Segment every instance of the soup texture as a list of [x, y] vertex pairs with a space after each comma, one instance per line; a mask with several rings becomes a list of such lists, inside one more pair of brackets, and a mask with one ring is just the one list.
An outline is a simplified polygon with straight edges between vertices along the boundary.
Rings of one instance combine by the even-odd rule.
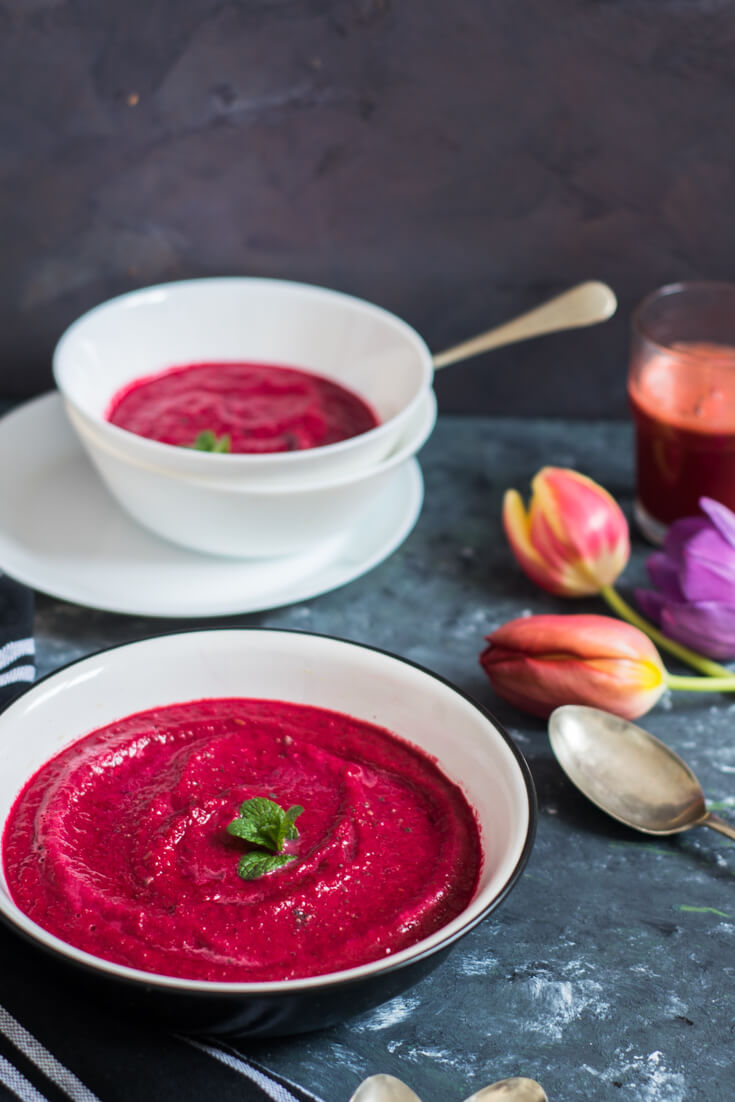
[[[459, 914], [474, 896], [483, 859], [476, 817], [462, 794], [429, 757], [381, 727], [332, 711], [280, 701], [232, 698], [202, 700], [160, 707], [123, 718], [85, 736], [51, 759], [33, 776], [15, 802], [3, 838], [4, 869], [13, 900], [34, 921], [68, 943], [104, 959], [158, 974], [213, 981], [277, 981], [338, 971], [390, 956], [432, 934]], [[280, 848], [230, 831], [253, 809], [291, 818]], [[264, 865], [267, 870], [249, 880], [242, 874]]]
[[365, 432], [379, 424], [376, 414], [360, 396], [332, 380], [300, 369], [269, 364], [228, 362], [195, 364], [171, 368], [161, 373], [134, 381], [115, 395], [105, 416], [110, 422], [129, 431], [160, 442], [180, 446], [196, 446], [203, 432], [219, 440], [227, 438], [226, 450], [235, 453], [265, 453], [308, 449], [335, 443]]

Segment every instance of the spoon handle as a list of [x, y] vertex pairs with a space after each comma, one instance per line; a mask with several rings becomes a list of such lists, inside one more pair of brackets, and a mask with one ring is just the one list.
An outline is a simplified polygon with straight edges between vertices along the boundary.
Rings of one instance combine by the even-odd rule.
[[721, 833], [734, 840], [735, 840], [735, 827], [710, 811], [701, 824], [705, 825]]
[[492, 349], [548, 333], [573, 328], [588, 326], [608, 319], [614, 313], [617, 306], [616, 296], [610, 287], [603, 283], [595, 281], [589, 281], [578, 285], [558, 296], [510, 321], [433, 356], [433, 362], [435, 370]]

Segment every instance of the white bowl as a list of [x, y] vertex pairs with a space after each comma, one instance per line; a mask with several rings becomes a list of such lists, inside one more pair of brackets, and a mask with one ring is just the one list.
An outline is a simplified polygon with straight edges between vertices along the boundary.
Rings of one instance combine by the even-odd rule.
[[[409, 462], [430, 435], [436, 421], [436, 400], [432, 389], [423, 394], [394, 450], [384, 460], [357, 471], [342, 472], [339, 468], [331, 478], [290, 485], [277, 482], [250, 485], [184, 475], [134, 460], [83, 425], [77, 425], [80, 439], [106, 485], [121, 506], [141, 525], [173, 543], [198, 551], [232, 557], [263, 558], [295, 554], [342, 536], [370, 507], [404, 463]], [[72, 425], [77, 422], [72, 411]]]
[[521, 873], [532, 847], [536, 813], [533, 786], [527, 766], [510, 738], [487, 712], [433, 673], [384, 652], [329, 637], [291, 632], [241, 628], [177, 633], [119, 646], [76, 662], [36, 683], [0, 714], [0, 824], [5, 824], [15, 799], [31, 776], [52, 756], [92, 730], [130, 714], [156, 706], [205, 698], [256, 697], [327, 708], [382, 726], [430, 755], [476, 810], [484, 858], [476, 894], [457, 918], [413, 946], [362, 966], [301, 979], [264, 983], [195, 981], [149, 973], [97, 958], [60, 940], [27, 917], [11, 899], [4, 873], [0, 874], [0, 916], [14, 929], [89, 980], [116, 1006], [158, 1015], [183, 1028], [242, 1033], [280, 1033], [319, 1028], [393, 996], [438, 964], [449, 948], [501, 902]]
[[[150, 287], [107, 301], [76, 320], [60, 338], [53, 356], [53, 375], [77, 430], [86, 425], [89, 439], [101, 438], [124, 457], [175, 473], [244, 483], [285, 482], [291, 485], [363, 469], [385, 457], [395, 446], [432, 383], [432, 358], [423, 340], [411, 327], [385, 310], [357, 298], [323, 288], [288, 281], [235, 277], [191, 280]], [[334, 379], [365, 399], [381, 420], [377, 427], [341, 442], [301, 451], [264, 454], [213, 454], [156, 442], [111, 424], [105, 416], [114, 395], [126, 384], [170, 367], [208, 361], [250, 361], [297, 367]]]

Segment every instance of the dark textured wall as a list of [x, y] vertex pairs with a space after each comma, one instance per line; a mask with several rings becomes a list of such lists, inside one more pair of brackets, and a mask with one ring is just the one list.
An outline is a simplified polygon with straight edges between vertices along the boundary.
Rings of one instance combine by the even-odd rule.
[[630, 307], [643, 293], [665, 281], [684, 277], [735, 278], [735, 0], [154, 0], [0, 0], [0, 395], [33, 394], [50, 386], [50, 352], [60, 332], [76, 315], [113, 294], [155, 281], [210, 274], [261, 274], [319, 282], [370, 298], [407, 318], [437, 351], [586, 277], [607, 279], [620, 295], [620, 316], [602, 328], [536, 341], [449, 369], [437, 380], [442, 409], [609, 416], [625, 412], [624, 377]]

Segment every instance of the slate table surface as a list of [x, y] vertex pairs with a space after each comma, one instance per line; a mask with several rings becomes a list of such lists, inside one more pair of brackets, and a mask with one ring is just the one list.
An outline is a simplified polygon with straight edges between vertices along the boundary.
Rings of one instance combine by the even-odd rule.
[[[524, 1075], [539, 1079], [552, 1102], [613, 1099], [617, 1102], [727, 1102], [735, 1096], [735, 846], [724, 837], [700, 828], [670, 840], [645, 837], [614, 823], [585, 800], [566, 779], [551, 753], [544, 722], [525, 716], [495, 697], [477, 661], [484, 635], [510, 618], [530, 612], [607, 611], [598, 601], [566, 602], [539, 591], [520, 573], [501, 534], [500, 511], [503, 490], [513, 485], [525, 493], [531, 476], [544, 464], [575, 467], [603, 484], [630, 514], [633, 475], [632, 440], [629, 424], [443, 416], [421, 456], [426, 495], [419, 523], [401, 548], [371, 573], [338, 590], [288, 607], [245, 616], [175, 622], [94, 611], [38, 594], [36, 614], [39, 674], [108, 645], [187, 626], [247, 624], [312, 630], [376, 645], [429, 667], [470, 693], [504, 723], [529, 762], [539, 797], [537, 840], [526, 872], [502, 906], [462, 941], [432, 975], [395, 1000], [326, 1032], [240, 1044], [244, 1051], [331, 1102], [346, 1102], [364, 1076], [386, 1071], [408, 1082], [424, 1102], [460, 1102], [482, 1086], [506, 1076]], [[699, 777], [710, 805], [735, 818], [735, 705], [725, 695], [677, 694], [645, 717], [645, 725], [687, 759]], [[634, 535], [634, 553], [620, 588], [627, 597], [643, 579], [649, 547]], [[200, 1098], [210, 1097], [203, 1079]]]

